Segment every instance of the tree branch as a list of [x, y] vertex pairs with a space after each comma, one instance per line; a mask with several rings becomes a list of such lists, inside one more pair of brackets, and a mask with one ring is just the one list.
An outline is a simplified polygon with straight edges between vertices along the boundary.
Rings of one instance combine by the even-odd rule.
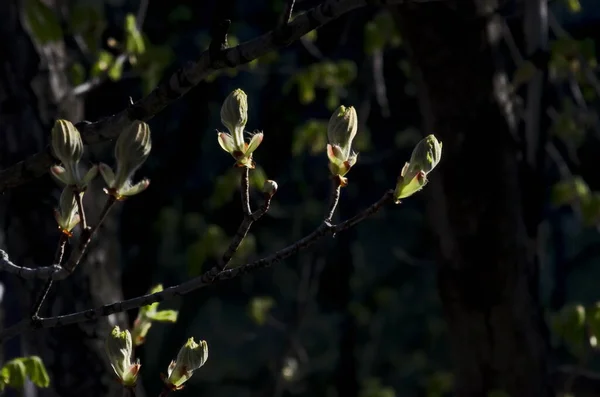
[[212, 269], [200, 276], [176, 286], [170, 287], [158, 293], [144, 295], [139, 297], [106, 305], [100, 307], [66, 315], [35, 320], [25, 320], [1, 331], [0, 334], [0, 343], [26, 331], [34, 329], [58, 327], [88, 321], [92, 321], [100, 317], [149, 305], [155, 302], [169, 300], [215, 283], [232, 279], [257, 270], [270, 267], [312, 245], [326, 236], [336, 234], [352, 227], [378, 211], [385, 205], [393, 201], [393, 190], [389, 190], [376, 202], [353, 217], [337, 225], [332, 225], [327, 222], [322, 223], [316, 230], [293, 244], [259, 260], [231, 269], [224, 270], [215, 275]]
[[67, 277], [69, 273], [67, 270], [55, 264], [48, 266], [32, 268], [17, 265], [10, 261], [8, 254], [3, 250], [0, 249], [0, 271], [5, 271], [9, 273], [14, 274], [24, 279], [44, 279], [61, 280]]
[[[211, 49], [205, 51], [196, 62], [189, 62], [164, 81], [148, 95], [122, 111], [94, 122], [84, 121], [76, 124], [85, 144], [93, 144], [114, 139], [136, 120], [147, 121], [190, 90], [212, 72], [219, 69], [236, 67], [250, 62], [272, 51], [286, 47], [309, 32], [332, 21], [345, 13], [367, 5], [387, 5], [404, 3], [411, 0], [328, 0], [323, 3], [294, 18], [290, 23], [279, 27], [261, 36], [232, 48], [221, 50], [218, 57], [211, 56]], [[55, 161], [48, 146], [42, 151], [0, 172], [0, 192], [21, 185], [45, 174]]]

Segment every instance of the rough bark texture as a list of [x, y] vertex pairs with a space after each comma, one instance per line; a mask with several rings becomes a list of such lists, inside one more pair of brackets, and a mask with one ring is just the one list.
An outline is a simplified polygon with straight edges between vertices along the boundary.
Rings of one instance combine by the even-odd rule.
[[[66, 75], [69, 66], [67, 50], [62, 42], [41, 45], [32, 39], [23, 22], [22, 0], [0, 0], [0, 167], [4, 168], [44, 148], [48, 141], [50, 128], [56, 118], [61, 117], [77, 122], [83, 118], [82, 101], [68, 95], [70, 88]], [[95, 396], [120, 395], [120, 385], [116, 383], [105, 358], [103, 340], [111, 324], [126, 325], [124, 316], [115, 316], [94, 322], [53, 330], [44, 330], [22, 336], [19, 347], [13, 343], [4, 347], [8, 359], [18, 355], [40, 355], [50, 371], [51, 387], [42, 391], [27, 386], [25, 396]], [[26, 266], [50, 265], [59, 236], [52, 210], [57, 204], [60, 188], [48, 175], [4, 194], [0, 199], [0, 246], [7, 250], [14, 262]], [[108, 219], [84, 262], [69, 279], [56, 283], [40, 315], [61, 314], [84, 309], [122, 299], [115, 233], [115, 217]], [[42, 287], [42, 282], [25, 282], [10, 275], [1, 275], [8, 289], [3, 304], [8, 323], [31, 315], [31, 308]], [[105, 199], [97, 185], [84, 198], [88, 220], [94, 222]], [[49, 6], [59, 8], [58, 2], [46, 1]]]
[[465, 0], [401, 6], [397, 11], [399, 22], [419, 75], [422, 96], [421, 101], [426, 133], [434, 133], [443, 143], [444, 155], [428, 189], [430, 217], [439, 242], [441, 255], [438, 276], [438, 286], [450, 335], [450, 345], [455, 363], [455, 389], [459, 397], [483, 397], [494, 391], [501, 391], [512, 397], [532, 397], [552, 395], [547, 374], [547, 340], [537, 296], [537, 276], [535, 255], [529, 244], [522, 211], [517, 150], [508, 125], [495, 99], [493, 82], [497, 72], [492, 41], [487, 35], [491, 20], [480, 16], [474, 4]]

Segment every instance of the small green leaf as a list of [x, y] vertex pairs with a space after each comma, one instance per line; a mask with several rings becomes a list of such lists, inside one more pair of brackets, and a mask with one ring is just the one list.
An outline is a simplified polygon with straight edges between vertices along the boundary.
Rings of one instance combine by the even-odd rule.
[[258, 325], [264, 325], [268, 317], [270, 310], [274, 307], [275, 303], [274, 298], [267, 296], [259, 296], [251, 299], [248, 310], [250, 316], [254, 322]]
[[121, 78], [123, 70], [123, 62], [118, 62], [116, 61], [111, 65], [108, 71], [108, 75], [110, 79], [114, 81], [118, 81]]
[[29, 378], [36, 386], [44, 388], [48, 387], [50, 383], [50, 379], [46, 369], [40, 357], [36, 356], [31, 356], [23, 359], [24, 364], [26, 368], [27, 374]]
[[125, 21], [126, 45], [126, 50], [129, 54], [140, 55], [145, 52], [145, 44], [141, 34], [138, 29], [136, 16], [130, 13], [126, 15]]
[[98, 55], [98, 59], [97, 60], [92, 67], [90, 73], [92, 77], [98, 77], [108, 70], [112, 65], [114, 61], [114, 56], [110, 53], [106, 51], [100, 51]]

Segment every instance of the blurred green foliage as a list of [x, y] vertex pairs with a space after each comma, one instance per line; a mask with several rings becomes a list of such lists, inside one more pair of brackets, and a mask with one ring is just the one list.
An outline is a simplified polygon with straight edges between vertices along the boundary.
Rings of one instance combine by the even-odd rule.
[[4, 391], [7, 386], [14, 389], [22, 389], [27, 379], [31, 381], [36, 387], [47, 388], [50, 384], [50, 380], [46, 369], [40, 357], [36, 356], [31, 356], [27, 357], [21, 357], [15, 358], [5, 363], [0, 370], [0, 391]]

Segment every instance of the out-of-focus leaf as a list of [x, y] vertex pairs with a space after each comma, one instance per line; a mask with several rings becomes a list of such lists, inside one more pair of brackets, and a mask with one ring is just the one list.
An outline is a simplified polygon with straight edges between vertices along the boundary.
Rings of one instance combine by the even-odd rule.
[[250, 171], [249, 175], [249, 179], [250, 185], [253, 188], [259, 190], [257, 191], [261, 191], [266, 180], [268, 179], [265, 172], [263, 168], [257, 165], [255, 169]]
[[114, 62], [114, 56], [110, 53], [106, 51], [100, 51], [98, 55], [98, 59], [93, 65], [90, 73], [92, 77], [98, 77], [107, 71], [111, 68]]
[[527, 83], [534, 77], [537, 70], [533, 62], [529, 61], [524, 61], [518, 68], [515, 72], [512, 83], [515, 90], [523, 84]]
[[82, 64], [78, 62], [76, 62], [71, 66], [70, 75], [71, 79], [71, 83], [75, 86], [82, 84], [85, 80], [86, 71]]
[[452, 373], [443, 371], [439, 371], [427, 377], [426, 384], [426, 389], [427, 397], [441, 397], [445, 395], [452, 390], [454, 378]]
[[53, 10], [39, 0], [26, 0], [24, 9], [25, 13], [25, 20], [31, 31], [35, 39], [42, 44], [59, 41], [63, 39], [63, 32], [58, 19]]
[[214, 189], [209, 201], [209, 207], [212, 209], [216, 209], [230, 202], [235, 192], [239, 186], [239, 170], [232, 167], [224, 174], [217, 177]]
[[586, 226], [593, 226], [597, 225], [600, 221], [600, 192], [593, 192], [590, 197], [586, 200], [581, 202], [581, 210], [583, 221]]
[[360, 393], [359, 391], [359, 397], [395, 397], [396, 395], [394, 389], [382, 385], [380, 380], [376, 378], [368, 378], [362, 382]]
[[4, 390], [6, 386], [16, 389], [21, 389], [23, 386], [26, 379], [28, 378], [37, 386], [41, 388], [45, 388], [49, 386], [50, 380], [46, 369], [40, 357], [36, 356], [31, 356], [27, 357], [19, 357], [6, 362], [0, 371], [0, 390]]
[[212, 258], [216, 258], [224, 252], [227, 242], [226, 235], [220, 226], [212, 224], [206, 228], [206, 230], [203, 235], [194, 243], [187, 248], [187, 261], [188, 273], [191, 276], [197, 276], [204, 270], [203, 266], [207, 259]]
[[296, 128], [294, 132], [292, 147], [292, 152], [294, 156], [301, 154], [304, 150], [308, 150], [310, 154], [317, 154], [325, 151], [327, 143], [327, 128], [328, 122], [324, 120], [309, 119], [308, 121]]
[[174, 24], [180, 22], [186, 22], [192, 20], [193, 16], [191, 9], [187, 6], [183, 5], [177, 5], [171, 12], [168, 17], [169, 22]]
[[114, 81], [118, 81], [122, 76], [123, 68], [123, 62], [120, 62], [116, 61], [114, 62], [113, 62], [108, 71], [108, 75], [110, 79]]
[[143, 54], [145, 51], [145, 45], [144, 40], [138, 28], [135, 14], [130, 13], [126, 15], [125, 22], [125, 36], [126, 49], [127, 53], [137, 55]]
[[268, 317], [270, 310], [275, 306], [275, 302], [273, 298], [268, 296], [260, 296], [251, 298], [248, 308], [248, 313], [252, 320], [259, 326], [264, 325]]
[[561, 206], [571, 204], [577, 201], [582, 202], [589, 199], [591, 192], [586, 182], [579, 175], [572, 178], [574, 179], [560, 181], [553, 186], [551, 196], [551, 202], [556, 206]]

